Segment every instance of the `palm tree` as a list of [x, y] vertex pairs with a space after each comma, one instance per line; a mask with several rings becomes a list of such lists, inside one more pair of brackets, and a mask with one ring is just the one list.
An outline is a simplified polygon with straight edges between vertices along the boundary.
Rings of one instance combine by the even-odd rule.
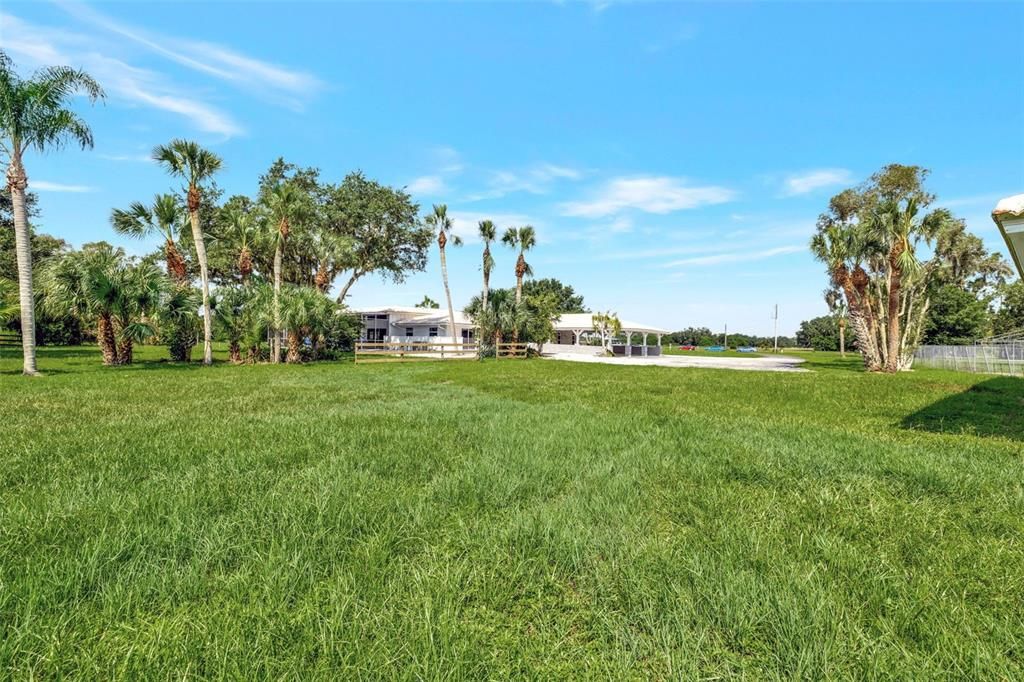
[[521, 303], [522, 295], [522, 286], [524, 276], [533, 274], [531, 266], [526, 262], [524, 254], [534, 246], [536, 242], [534, 227], [527, 225], [520, 228], [511, 227], [506, 230], [501, 241], [514, 249], [518, 247], [519, 251], [515, 267], [516, 283], [516, 304]]
[[223, 225], [223, 237], [226, 237], [237, 252], [237, 265], [242, 285], [248, 286], [253, 270], [253, 249], [257, 236], [257, 229], [251, 212], [236, 206], [225, 211], [222, 217]]
[[452, 222], [447, 213], [447, 206], [443, 204], [434, 204], [433, 213], [426, 218], [426, 223], [438, 232], [437, 241], [439, 249], [443, 283], [447, 302], [449, 321], [449, 334], [455, 339], [455, 324], [454, 311], [448, 282], [448, 278], [445, 249], [451, 235], [451, 241], [456, 246], [462, 246], [462, 239], [457, 235], [452, 234]]
[[255, 358], [255, 348], [258, 344], [262, 329], [258, 322], [255, 309], [259, 303], [259, 292], [247, 285], [218, 288], [211, 300], [216, 322], [219, 328], [227, 338], [229, 345], [229, 358], [232, 363], [238, 364], [242, 362], [241, 348], [243, 343], [247, 343], [250, 361]]
[[275, 247], [273, 265], [273, 284], [271, 361], [276, 364], [280, 362], [280, 353], [281, 311], [280, 300], [282, 281], [282, 263], [284, 251], [288, 237], [294, 224], [300, 217], [302, 210], [302, 193], [295, 184], [285, 181], [276, 185], [267, 196], [267, 210], [273, 232], [273, 239]]
[[84, 93], [92, 103], [105, 96], [99, 84], [83, 71], [64, 66], [44, 68], [26, 81], [15, 74], [13, 63], [4, 51], [0, 51], [0, 146], [9, 159], [6, 180], [11, 193], [14, 223], [23, 352], [23, 374], [36, 375], [34, 296], [32, 276], [31, 239], [26, 207], [27, 176], [24, 165], [24, 153], [31, 149], [42, 152], [52, 148], [59, 148], [69, 141], [76, 143], [83, 149], [94, 146], [90, 127], [75, 113], [66, 107], [68, 100], [77, 93]]
[[839, 349], [841, 357], [845, 358], [845, 333], [847, 322], [847, 306], [842, 291], [835, 288], [829, 288], [824, 293], [825, 301], [830, 310], [836, 318], [838, 327], [839, 337]]
[[140, 202], [133, 202], [127, 210], [113, 209], [110, 221], [115, 231], [121, 234], [137, 238], [144, 238], [157, 233], [164, 238], [164, 245], [167, 275], [179, 286], [186, 285], [188, 278], [186, 263], [176, 243], [176, 231], [182, 226], [184, 213], [177, 197], [171, 194], [155, 195], [153, 205], [149, 208]]
[[204, 330], [204, 364], [208, 365], [212, 364], [212, 314], [210, 308], [210, 299], [208, 265], [204, 236], [200, 223], [199, 212], [201, 205], [200, 186], [222, 168], [222, 159], [214, 153], [200, 147], [196, 142], [179, 139], [174, 139], [169, 144], [158, 146], [153, 150], [152, 159], [164, 167], [169, 174], [184, 179], [186, 183], [187, 206], [200, 272], [202, 291]]
[[492, 220], [483, 220], [478, 223], [479, 236], [484, 245], [482, 260], [483, 283], [482, 298], [482, 305], [486, 310], [488, 298], [490, 275], [494, 265], [494, 261], [490, 249], [490, 245], [496, 238], [496, 227]]
[[916, 199], [910, 197], [903, 206], [900, 202], [890, 200], [884, 201], [871, 216], [868, 225], [869, 234], [883, 246], [888, 268], [886, 311], [886, 359], [884, 371], [895, 372], [900, 369], [901, 343], [902, 343], [900, 318], [902, 301], [901, 295], [905, 277], [915, 273], [921, 268], [914, 251], [914, 235], [920, 228], [917, 220], [918, 206]]
[[0, 278], [0, 326], [4, 326], [17, 317], [19, 312], [19, 308], [18, 299], [16, 291], [17, 287], [14, 283], [4, 278]]
[[85, 250], [69, 253], [42, 272], [42, 288], [45, 293], [45, 304], [52, 312], [62, 314], [73, 313], [86, 324], [95, 324], [104, 365], [131, 364], [134, 344], [156, 333], [151, 323], [168, 290], [167, 279], [150, 263], [133, 264], [126, 262], [123, 252], [105, 243]]
[[288, 336], [287, 363], [301, 363], [301, 349], [304, 338], [318, 335], [324, 331], [331, 316], [335, 314], [337, 307], [327, 296], [314, 288], [295, 286], [290, 286], [283, 293], [280, 317]]

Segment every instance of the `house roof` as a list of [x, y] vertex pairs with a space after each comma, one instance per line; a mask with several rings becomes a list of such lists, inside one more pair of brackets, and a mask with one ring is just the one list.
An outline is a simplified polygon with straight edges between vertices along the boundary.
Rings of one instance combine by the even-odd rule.
[[[593, 330], [593, 313], [562, 313], [554, 323], [555, 330], [560, 331], [585, 330]], [[670, 334], [669, 330], [656, 327], [619, 318], [623, 331], [659, 334]]]
[[[443, 309], [413, 307], [415, 306], [372, 306], [352, 309], [358, 314], [388, 314], [392, 318], [391, 323], [397, 325], [431, 325], [446, 326], [448, 321], [447, 311]], [[466, 314], [459, 310], [454, 311], [455, 322], [457, 326], [472, 326], [472, 321]]]
[[999, 201], [992, 215], [1007, 245], [1008, 249], [1021, 277], [1024, 277], [1024, 194], [1018, 194]]

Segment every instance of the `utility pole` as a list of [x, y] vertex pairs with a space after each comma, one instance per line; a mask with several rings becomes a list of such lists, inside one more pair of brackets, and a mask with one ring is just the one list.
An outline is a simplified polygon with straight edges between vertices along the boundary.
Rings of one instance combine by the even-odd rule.
[[773, 331], [774, 335], [774, 353], [778, 353], [778, 330], [777, 332], [778, 324], [778, 304], [775, 304], [774, 309], [773, 315], [774, 327]]

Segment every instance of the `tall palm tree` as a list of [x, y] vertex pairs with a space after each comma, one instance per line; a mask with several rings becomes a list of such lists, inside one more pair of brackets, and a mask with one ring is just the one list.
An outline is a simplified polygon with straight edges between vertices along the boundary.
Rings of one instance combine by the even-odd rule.
[[904, 278], [917, 272], [921, 268], [914, 249], [914, 235], [920, 228], [917, 220], [918, 204], [914, 198], [909, 198], [905, 204], [895, 201], [884, 201], [872, 215], [868, 227], [869, 233], [885, 248], [885, 257], [888, 263], [886, 334], [887, 351], [884, 371], [894, 372], [899, 371], [902, 339], [900, 315], [902, 302], [901, 296]]
[[210, 308], [210, 299], [208, 263], [203, 230], [200, 224], [199, 212], [201, 205], [200, 186], [222, 168], [223, 163], [221, 158], [212, 152], [204, 149], [195, 142], [181, 139], [174, 139], [169, 144], [157, 146], [153, 151], [152, 158], [173, 176], [182, 178], [186, 184], [186, 202], [200, 273], [202, 292], [204, 332], [204, 364], [208, 365], [212, 364], [212, 314]]
[[462, 246], [462, 239], [457, 235], [452, 234], [453, 223], [447, 214], [447, 206], [443, 204], [434, 204], [433, 213], [427, 217], [426, 222], [429, 226], [438, 231], [437, 241], [439, 249], [441, 269], [448, 310], [449, 324], [449, 334], [455, 339], [455, 324], [454, 311], [448, 281], [448, 276], [446, 260], [446, 246], [449, 240], [456, 246]]
[[93, 147], [93, 137], [90, 129], [83, 119], [66, 107], [68, 101], [77, 93], [84, 93], [92, 103], [105, 96], [99, 84], [83, 71], [64, 66], [44, 68], [26, 81], [15, 74], [13, 63], [4, 51], [0, 51], [0, 137], [2, 149], [9, 159], [6, 180], [12, 199], [19, 292], [21, 329], [23, 352], [23, 374], [37, 375], [35, 347], [35, 320], [31, 250], [31, 237], [26, 208], [26, 194], [28, 179], [24, 165], [24, 153], [31, 149], [41, 152], [53, 148], [59, 148], [70, 141], [84, 149]]
[[178, 285], [184, 285], [188, 279], [187, 266], [176, 243], [176, 233], [183, 223], [184, 212], [177, 198], [171, 194], [156, 195], [151, 207], [138, 202], [132, 203], [128, 209], [113, 209], [110, 221], [115, 231], [121, 234], [137, 238], [143, 238], [156, 233], [165, 239], [164, 245], [167, 275]]
[[482, 298], [482, 307], [486, 309], [488, 300], [490, 275], [494, 265], [494, 261], [490, 249], [490, 245], [496, 238], [496, 227], [492, 220], [483, 220], [478, 223], [479, 235], [484, 246], [482, 260], [483, 283]]
[[266, 207], [273, 232], [274, 250], [273, 273], [272, 331], [271, 354], [273, 363], [280, 363], [280, 333], [282, 329], [280, 300], [282, 281], [282, 260], [288, 237], [296, 221], [300, 218], [303, 208], [303, 195], [299, 188], [293, 183], [285, 181], [276, 185], [268, 194]]
[[523, 278], [527, 275], [532, 275], [532, 269], [525, 259], [524, 253], [533, 248], [536, 242], [535, 232], [533, 226], [528, 225], [518, 228], [509, 227], [502, 237], [502, 242], [513, 249], [518, 248], [519, 252], [515, 266], [516, 284], [516, 304], [521, 303]]

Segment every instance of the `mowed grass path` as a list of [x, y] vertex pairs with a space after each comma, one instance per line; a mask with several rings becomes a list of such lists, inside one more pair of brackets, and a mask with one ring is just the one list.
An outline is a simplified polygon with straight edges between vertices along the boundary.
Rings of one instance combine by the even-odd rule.
[[1022, 678], [1024, 661], [1024, 381], [928, 371], [892, 377], [866, 375], [832, 355], [811, 356], [812, 374], [786, 374], [528, 361], [422, 363], [413, 365], [179, 366], [153, 363], [103, 370], [94, 349], [43, 349], [40, 364], [47, 377], [24, 380], [10, 354], [0, 361], [0, 677], [182, 678], [651, 679], [745, 676], [751, 678]]

